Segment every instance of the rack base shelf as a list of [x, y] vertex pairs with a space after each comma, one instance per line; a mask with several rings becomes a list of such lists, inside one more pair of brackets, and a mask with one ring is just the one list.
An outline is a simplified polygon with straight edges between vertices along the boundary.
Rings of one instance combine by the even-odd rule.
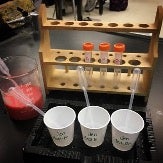
[[[81, 89], [78, 80], [78, 76], [76, 70], [72, 70], [67, 72], [64, 68], [65, 67], [59, 67], [62, 69], [57, 68], [56, 70], [56, 66], [48, 65], [45, 70], [46, 75], [47, 87], [48, 90], [69, 90], [80, 91]], [[110, 72], [107, 72], [106, 78], [102, 82], [100, 79], [100, 72], [98, 71], [93, 71], [92, 77], [89, 81], [88, 91], [95, 92], [99, 92], [123, 94], [127, 94], [131, 93], [130, 88], [130, 81], [132, 80], [132, 76], [130, 76], [126, 73], [122, 73], [121, 76], [121, 81], [118, 86], [120, 88], [114, 88], [113, 85], [113, 77], [114, 73]], [[143, 87], [143, 75], [141, 75], [139, 81], [139, 86], [137, 89], [136, 93], [137, 95], [146, 96], [147, 88]]]

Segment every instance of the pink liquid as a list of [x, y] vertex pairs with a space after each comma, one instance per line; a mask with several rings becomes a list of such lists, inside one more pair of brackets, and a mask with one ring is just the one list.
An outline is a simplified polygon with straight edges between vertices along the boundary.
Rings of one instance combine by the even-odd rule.
[[[40, 114], [33, 109], [33, 108], [28, 106], [24, 104], [20, 101], [11, 95], [9, 90], [9, 92], [7, 93], [3, 96], [4, 102], [7, 108], [7, 110], [11, 118], [17, 120], [25, 120], [33, 118], [39, 115]], [[31, 99], [33, 104], [37, 106], [38, 108], [42, 109], [43, 105], [43, 98], [42, 93], [39, 87], [30, 85], [30, 88], [23, 85], [20, 88], [23, 92], [26, 95]], [[29, 90], [30, 89], [30, 92]]]

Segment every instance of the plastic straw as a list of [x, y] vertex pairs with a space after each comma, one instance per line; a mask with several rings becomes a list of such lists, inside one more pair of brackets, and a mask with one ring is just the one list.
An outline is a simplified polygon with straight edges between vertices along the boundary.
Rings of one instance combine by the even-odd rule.
[[[19, 88], [15, 87], [11, 87], [9, 88], [10, 94], [23, 103], [28, 106], [31, 107], [41, 115], [44, 117], [44, 115], [47, 113], [45, 113], [41, 110], [35, 105], [31, 102], [31, 101]], [[54, 124], [54, 121], [50, 121], [48, 122], [53, 124], [52, 125], [56, 128], [58, 128], [59, 124], [57, 124], [56, 120]]]
[[[87, 90], [86, 90], [88, 86], [88, 85], [84, 72], [84, 68], [82, 66], [78, 66], [77, 69], [79, 80], [80, 87], [81, 87], [84, 93], [85, 98], [87, 107], [91, 106], [90, 105], [89, 98], [88, 97]], [[90, 122], [88, 123], [90, 123], [92, 127], [94, 127], [94, 123], [95, 121], [92, 116], [91, 111], [89, 108], [85, 117], [85, 122], [86, 120], [86, 116], [89, 116], [90, 120]]]
[[0, 69], [2, 73], [8, 76], [11, 76], [9, 72], [9, 69], [8, 68], [2, 59], [0, 57]]
[[139, 68], [135, 68], [133, 71], [133, 75], [131, 84], [130, 89], [131, 89], [131, 93], [129, 105], [128, 109], [132, 109], [132, 108], [134, 97], [135, 92], [137, 88], [137, 84], [139, 80], [141, 70]]
[[85, 98], [87, 106], [90, 106], [89, 98], [88, 97], [87, 90], [86, 90], [88, 86], [88, 85], [84, 72], [84, 68], [82, 66], [78, 66], [77, 69], [79, 80], [80, 87], [81, 87], [84, 93]]
[[0, 57], [0, 71], [7, 76], [9, 80], [13, 83], [15, 87], [18, 87], [18, 85], [15, 81], [15, 79], [14, 81], [11, 77], [10, 79], [11, 75], [8, 68], [2, 59]]
[[19, 89], [15, 87], [10, 87], [9, 90], [11, 95], [12, 95], [20, 101], [28, 106], [32, 107], [33, 109], [37, 111], [37, 112], [43, 116], [44, 116], [45, 113], [32, 103], [30, 99]]
[[[131, 93], [129, 105], [128, 109], [130, 109], [131, 111], [132, 107], [134, 98], [135, 92], [137, 88], [137, 86], [139, 79], [141, 70], [139, 68], [135, 68], [133, 71], [133, 74], [131, 83], [130, 87]], [[128, 124], [127, 124], [129, 121], [130, 117], [128, 113], [127, 113], [125, 121], [125, 128], [129, 127], [128, 126]]]

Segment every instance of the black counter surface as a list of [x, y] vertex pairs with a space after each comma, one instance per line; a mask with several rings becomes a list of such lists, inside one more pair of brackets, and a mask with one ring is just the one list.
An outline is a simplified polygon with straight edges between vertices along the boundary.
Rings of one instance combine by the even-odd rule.
[[[141, 97], [135, 97], [134, 104], [134, 108], [143, 108], [143, 110], [151, 119], [154, 133], [156, 148], [154, 152], [150, 161], [143, 161], [146, 162], [151, 162], [155, 163], [163, 161], [163, 139], [162, 141], [163, 135], [163, 94], [163, 63], [162, 65], [163, 57], [163, 42], [160, 38], [159, 47], [159, 58], [154, 71], [154, 75], [151, 89], [148, 101], [145, 104]], [[74, 49], [81, 49], [82, 43], [86, 41], [93, 41], [95, 45], [98, 45], [100, 42], [107, 41], [113, 44], [117, 42], [122, 42], [127, 45], [126, 52], [144, 52], [147, 50], [149, 42], [149, 38], [144, 36], [140, 36], [132, 34], [122, 34], [93, 32], [65, 31], [51, 31], [51, 43], [53, 48]], [[0, 109], [0, 163], [24, 163], [23, 158], [23, 150], [28, 137], [30, 136], [32, 129], [35, 125], [38, 120], [37, 117], [31, 120], [23, 121], [15, 121], [11, 120], [6, 112], [1, 98]], [[38, 33], [33, 34], [31, 29], [22, 28], [16, 35], [9, 38], [0, 42], [0, 57], [4, 58], [3, 57], [11, 55], [27, 55], [35, 58], [39, 61], [38, 48], [39, 50], [39, 40]], [[91, 105], [102, 103], [107, 105], [116, 103], [117, 100], [119, 105], [128, 105], [129, 100], [129, 96], [123, 96], [123, 98], [116, 96], [104, 95], [105, 101], [101, 100], [102, 95], [98, 94], [96, 95], [91, 93], [89, 94]], [[70, 97], [70, 92], [58, 91], [53, 91], [47, 97], [47, 101], [51, 96], [57, 100], [62, 100], [64, 105], [63, 99], [72, 101], [72, 97], [74, 101], [83, 102], [84, 104], [84, 97], [80, 91], [81, 95], [80, 97], [78, 92], [74, 92], [74, 96], [71, 96]], [[95, 97], [100, 100], [99, 101], [95, 100]], [[99, 46], [96, 47], [96, 51]]]

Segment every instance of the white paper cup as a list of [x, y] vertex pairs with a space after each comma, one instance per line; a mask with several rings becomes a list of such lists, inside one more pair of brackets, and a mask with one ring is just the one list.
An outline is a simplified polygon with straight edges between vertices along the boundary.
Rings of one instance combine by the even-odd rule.
[[121, 151], [127, 151], [131, 149], [134, 145], [136, 141], [139, 134], [144, 127], [144, 121], [143, 119], [139, 114], [134, 111], [127, 109], [120, 109], [112, 113], [111, 117], [112, 131], [112, 143], [115, 148]]
[[85, 144], [91, 147], [95, 147], [99, 146], [103, 143], [107, 127], [110, 121], [110, 116], [108, 112], [103, 108], [98, 106], [88, 106], [90, 107], [86, 107], [81, 110], [78, 115], [78, 121], [79, 121], [82, 133], [83, 140]]
[[44, 116], [44, 122], [48, 129], [52, 138], [54, 143], [58, 146], [63, 147], [68, 145], [73, 141], [74, 133], [74, 123], [76, 118], [76, 114], [74, 110], [72, 108], [65, 106], [56, 106], [58, 107], [54, 107], [47, 111]]

